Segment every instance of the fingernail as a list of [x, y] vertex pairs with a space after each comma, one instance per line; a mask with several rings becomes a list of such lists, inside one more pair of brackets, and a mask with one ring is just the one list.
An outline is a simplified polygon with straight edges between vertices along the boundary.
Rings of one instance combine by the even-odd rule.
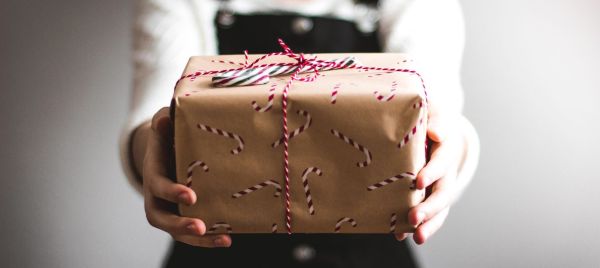
[[423, 222], [426, 216], [426, 214], [422, 212], [419, 212], [416, 214], [417, 222], [416, 224], [419, 224]]
[[219, 246], [221, 247], [226, 246], [226, 243], [224, 239], [222, 238], [218, 238], [213, 241], [213, 242], [215, 246]]
[[421, 231], [421, 238], [419, 242], [418, 243], [418, 244], [422, 244], [426, 242], [424, 241], [427, 241], [429, 234], [427, 232], [423, 231]]
[[402, 241], [406, 239], [408, 235], [409, 234], [403, 233], [402, 234], [398, 234], [397, 233], [396, 238], [398, 241]]
[[179, 201], [179, 202], [184, 203], [188, 203], [189, 198], [189, 194], [188, 196], [187, 192], [183, 192], [181, 193], [180, 193], [177, 197]]
[[186, 228], [191, 231], [195, 232], [196, 230], [196, 225], [192, 223], [192, 224], [187, 225]]
[[429, 179], [428, 177], [423, 177], [422, 180], [422, 184], [419, 186], [422, 186], [418, 188], [420, 189], [423, 189], [424, 188], [428, 185], [430, 180]]

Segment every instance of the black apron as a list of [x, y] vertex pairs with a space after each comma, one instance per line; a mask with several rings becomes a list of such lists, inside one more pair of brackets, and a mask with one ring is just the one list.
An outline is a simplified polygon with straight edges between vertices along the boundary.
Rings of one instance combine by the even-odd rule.
[[[175, 241], [165, 261], [165, 267], [275, 267], [279, 268], [308, 267], [341, 267], [345, 268], [360, 267], [418, 267], [406, 242], [399, 242], [390, 234], [233, 234], [231, 248], [199, 248]], [[312, 53], [378, 52], [382, 51], [377, 38], [377, 30], [365, 32], [358, 29], [355, 23], [331, 18], [315, 17], [302, 17], [293, 14], [263, 15], [243, 15], [227, 13], [221, 10], [215, 20], [220, 54], [238, 54], [247, 49], [250, 53], [257, 54], [281, 51], [276, 40], [281, 37], [295, 52]]]

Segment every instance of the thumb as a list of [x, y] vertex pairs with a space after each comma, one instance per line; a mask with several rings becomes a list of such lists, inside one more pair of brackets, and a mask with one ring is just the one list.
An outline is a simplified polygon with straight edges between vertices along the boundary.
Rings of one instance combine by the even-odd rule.
[[433, 116], [429, 118], [427, 130], [427, 136], [433, 141], [438, 143], [442, 142], [447, 138], [448, 134], [448, 126], [446, 126], [445, 122], [441, 118], [440, 116]]
[[436, 114], [432, 114], [428, 119], [427, 136], [433, 141], [439, 143], [443, 142], [453, 135], [459, 132], [458, 116], [446, 114], [442, 115]]

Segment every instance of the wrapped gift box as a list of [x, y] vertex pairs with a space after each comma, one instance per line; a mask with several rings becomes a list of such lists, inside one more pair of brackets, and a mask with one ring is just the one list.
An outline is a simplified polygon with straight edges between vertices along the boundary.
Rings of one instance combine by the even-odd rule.
[[[294, 81], [289, 91], [288, 102], [290, 203], [293, 233], [368, 233], [411, 232], [415, 228], [407, 223], [408, 210], [424, 199], [424, 191], [414, 189], [414, 176], [426, 163], [426, 138], [427, 108], [422, 82], [417, 75], [411, 73], [348, 69], [319, 72], [318, 78], [311, 82]], [[189, 184], [199, 197], [193, 206], [179, 205], [180, 213], [185, 216], [200, 218], [206, 223], [209, 233], [286, 233], [286, 228], [283, 161], [281, 91], [291, 77], [287, 75], [270, 78], [268, 84], [236, 87], [213, 87], [210, 75], [180, 80], [176, 87], [171, 109], [174, 118], [176, 171], [178, 183]], [[404, 54], [316, 54], [321, 59], [329, 60], [353, 56], [364, 66], [399, 68], [410, 68], [410, 62]], [[227, 62], [244, 62], [244, 55], [191, 57], [183, 74], [188, 74], [200, 70], [220, 70], [240, 67]], [[296, 62], [288, 57], [269, 57], [264, 62]]]

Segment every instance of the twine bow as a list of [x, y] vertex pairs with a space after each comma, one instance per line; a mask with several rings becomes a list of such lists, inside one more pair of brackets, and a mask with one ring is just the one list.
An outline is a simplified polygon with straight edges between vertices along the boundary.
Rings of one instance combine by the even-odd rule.
[[[418, 76], [421, 82], [425, 98], [425, 105], [428, 101], [427, 92], [424, 81], [420, 74], [414, 70], [408, 69], [377, 67], [370, 67], [357, 64], [353, 58], [348, 58], [331, 61], [318, 59], [317, 56], [308, 58], [302, 53], [294, 53], [281, 39], [277, 39], [279, 44], [284, 50], [281, 52], [274, 52], [266, 54], [248, 64], [248, 53], [244, 50], [245, 58], [245, 63], [238, 63], [230, 61], [218, 61], [218, 62], [239, 65], [243, 67], [220, 70], [198, 71], [184, 75], [178, 80], [176, 85], [181, 81], [185, 79], [189, 79], [193, 80], [199, 76], [214, 75], [212, 83], [216, 86], [234, 86], [263, 84], [267, 83], [270, 75], [292, 74], [282, 91], [282, 122], [284, 153], [284, 179], [285, 215], [286, 226], [288, 235], [292, 233], [292, 226], [289, 168], [289, 135], [287, 110], [288, 102], [288, 92], [291, 86], [294, 81], [309, 82], [315, 81], [318, 78], [320, 70], [345, 69], [352, 69], [378, 71], [411, 73]], [[296, 63], [280, 63], [258, 64], [262, 61], [272, 56], [286, 56], [296, 60]], [[294, 67], [288, 72], [281, 72], [273, 71], [270, 67]], [[298, 75], [303, 72], [311, 73], [303, 78]]]
[[[294, 74], [298, 69], [302, 73], [308, 72], [313, 74], [312, 76], [300, 78], [297, 76], [293, 76], [293, 80], [308, 82], [315, 80], [318, 76], [320, 71], [347, 68], [356, 65], [356, 60], [352, 57], [350, 57], [329, 61], [318, 60], [316, 56], [308, 58], [302, 53], [296, 54], [280, 40], [280, 44], [284, 48], [284, 52], [270, 53], [259, 58], [249, 64], [247, 51], [245, 51], [245, 63], [240, 65], [244, 67], [215, 75], [212, 79], [213, 85], [217, 87], [238, 86], [245, 86], [262, 84], [266, 84], [271, 76]], [[297, 61], [294, 63], [275, 63], [258, 65], [258, 63], [268, 57], [277, 55], [285, 55]], [[237, 64], [235, 62], [225, 61], [217, 61], [223, 63]]]

